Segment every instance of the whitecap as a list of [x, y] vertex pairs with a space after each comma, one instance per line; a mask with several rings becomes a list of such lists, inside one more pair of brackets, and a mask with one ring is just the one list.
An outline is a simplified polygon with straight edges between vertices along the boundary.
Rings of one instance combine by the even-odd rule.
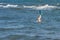
[[9, 4], [3, 5], [1, 2], [0, 7], [5, 8], [21, 8], [25, 9], [26, 7], [26, 9], [37, 10], [48, 10], [55, 9], [59, 9], [60, 7], [51, 5], [45, 4], [47, 5], [37, 5], [39, 6], [33, 5], [29, 6], [25, 5], [21, 5], [13, 4]]
[[14, 8], [18, 6], [19, 5], [14, 5], [8, 4], [4, 6], [1, 7], [6, 8], [11, 8], [9, 7]]
[[34, 8], [36, 6], [29, 6], [23, 5], [24, 8]]
[[47, 10], [56, 8], [56, 6], [49, 6], [47, 3], [46, 5], [40, 6], [24, 6], [24, 8], [30, 8], [36, 10]]

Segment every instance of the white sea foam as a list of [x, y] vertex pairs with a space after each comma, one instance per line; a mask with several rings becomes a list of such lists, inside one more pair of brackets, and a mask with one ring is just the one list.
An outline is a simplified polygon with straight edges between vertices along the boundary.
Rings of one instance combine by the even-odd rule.
[[37, 6], [27, 6], [23, 5], [24, 8], [35, 8]]
[[[7, 4], [3, 5], [1, 2], [0, 7], [2, 8], [25, 8], [23, 9], [28, 8], [32, 10], [46, 10], [55, 9], [57, 9], [55, 8], [60, 9], [60, 7], [51, 5], [45, 4], [47, 5], [41, 5], [37, 6], [35, 5], [29, 6], [23, 5], [19, 5]], [[21, 7], [21, 6], [22, 6], [23, 7]]]
[[47, 10], [57, 8], [56, 6], [50, 6], [47, 4], [43, 6], [24, 6], [24, 8], [30, 8], [36, 10]]
[[5, 6], [2, 7], [5, 8], [14, 7], [14, 8], [18, 6], [19, 5], [12, 5], [8, 4]]
[[15, 8], [19, 6], [17, 5], [10, 5], [12, 4], [2, 5], [0, 3], [0, 7], [5, 8]]

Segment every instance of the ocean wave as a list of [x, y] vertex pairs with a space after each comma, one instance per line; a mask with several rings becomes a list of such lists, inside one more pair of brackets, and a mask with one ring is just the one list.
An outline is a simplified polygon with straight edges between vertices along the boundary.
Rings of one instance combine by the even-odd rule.
[[8, 5], [2, 7], [4, 8], [13, 7], [17, 7], [19, 5], [12, 5], [8, 4]]
[[14, 5], [8, 4], [6, 5], [0, 5], [1, 8], [14, 8], [18, 7], [18, 5]]
[[24, 6], [24, 8], [30, 8], [36, 10], [48, 10], [53, 9], [58, 7], [56, 6], [49, 6], [47, 3], [46, 5], [40, 6]]
[[55, 8], [60, 9], [60, 7], [51, 5], [45, 4], [46, 5], [41, 5], [35, 6], [37, 5], [28, 6], [24, 5], [12, 4], [8, 4], [2, 5], [4, 4], [0, 3], [0, 8], [19, 8], [23, 9], [21, 8], [26, 9], [37, 10], [46, 10], [57, 9]]

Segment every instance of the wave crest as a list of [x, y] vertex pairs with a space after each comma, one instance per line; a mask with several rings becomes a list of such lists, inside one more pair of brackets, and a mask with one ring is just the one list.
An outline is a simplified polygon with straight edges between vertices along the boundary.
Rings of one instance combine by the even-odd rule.
[[56, 8], [56, 6], [50, 6], [47, 4], [43, 6], [24, 6], [24, 8], [30, 8], [36, 10], [47, 10]]
[[0, 3], [0, 8], [14, 8], [18, 7], [18, 5], [8, 4]]
[[0, 3], [0, 8], [19, 8], [23, 9], [21, 8], [28, 9], [26, 8], [33, 10], [48, 10], [58, 8], [60, 8], [60, 7], [56, 6], [48, 5], [49, 4], [44, 5], [40, 5], [38, 6], [34, 5], [30, 6], [23, 5], [19, 5], [7, 4], [3, 5], [3, 3]]

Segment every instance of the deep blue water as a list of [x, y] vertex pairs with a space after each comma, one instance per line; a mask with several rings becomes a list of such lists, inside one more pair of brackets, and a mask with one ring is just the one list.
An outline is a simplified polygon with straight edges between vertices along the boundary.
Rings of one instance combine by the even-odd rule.
[[[0, 0], [0, 40], [60, 40], [60, 11], [59, 7], [58, 9], [44, 10], [34, 10], [27, 8], [28, 9], [24, 8], [23, 9], [23, 5], [29, 6], [36, 5], [36, 6], [41, 5], [45, 5], [46, 4], [54, 6], [53, 5], [57, 6], [57, 4], [58, 4], [60, 8], [60, 0]], [[40, 23], [36, 22], [37, 18], [40, 14], [42, 16], [41, 20], [42, 18], [42, 22]], [[18, 5], [18, 7], [10, 7], [12, 5], [15, 6], [13, 5]], [[7, 6], [9, 3], [10, 6]], [[1, 6], [2, 5], [4, 6]]]

